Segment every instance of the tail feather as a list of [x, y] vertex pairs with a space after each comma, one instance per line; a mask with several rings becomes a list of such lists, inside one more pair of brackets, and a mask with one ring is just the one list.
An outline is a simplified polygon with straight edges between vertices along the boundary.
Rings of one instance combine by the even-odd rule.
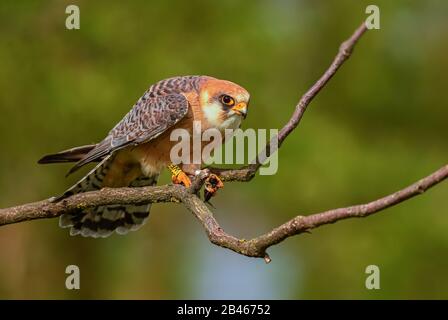
[[93, 145], [89, 145], [77, 147], [67, 150], [66, 150], [53, 154], [46, 155], [37, 162], [40, 164], [63, 163], [72, 162], [77, 162], [83, 158], [87, 153], [94, 149], [96, 145], [94, 143]]
[[[136, 230], [144, 224], [149, 216], [150, 204], [142, 205], [109, 205], [96, 207], [63, 214], [60, 218], [59, 226], [65, 228], [70, 228], [70, 235], [81, 235], [85, 237], [106, 237], [110, 235], [115, 231], [119, 234], [124, 234]], [[92, 170], [82, 179], [76, 184], [65, 192], [57, 201], [77, 193], [101, 189], [103, 185], [103, 181], [113, 160], [113, 156], [107, 156]], [[141, 176], [130, 183], [129, 187], [138, 187], [151, 185], [155, 185], [157, 181], [158, 175], [148, 177]]]

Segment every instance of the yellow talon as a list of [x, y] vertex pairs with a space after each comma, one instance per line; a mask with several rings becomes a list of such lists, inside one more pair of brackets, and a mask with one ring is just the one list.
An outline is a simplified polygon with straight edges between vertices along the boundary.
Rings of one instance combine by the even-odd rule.
[[191, 181], [187, 174], [180, 169], [179, 166], [173, 164], [168, 166], [168, 168], [172, 174], [171, 178], [173, 183], [176, 184], [180, 184], [186, 187], [187, 188], [191, 186]]

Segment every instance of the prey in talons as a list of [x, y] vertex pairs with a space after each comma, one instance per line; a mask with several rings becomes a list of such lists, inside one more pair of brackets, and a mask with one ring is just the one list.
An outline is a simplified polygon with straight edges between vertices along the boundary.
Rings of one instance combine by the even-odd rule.
[[205, 181], [204, 186], [204, 201], [207, 202], [214, 196], [215, 196], [217, 191], [222, 188], [224, 187], [224, 183], [222, 181], [218, 176], [214, 174], [210, 174]]

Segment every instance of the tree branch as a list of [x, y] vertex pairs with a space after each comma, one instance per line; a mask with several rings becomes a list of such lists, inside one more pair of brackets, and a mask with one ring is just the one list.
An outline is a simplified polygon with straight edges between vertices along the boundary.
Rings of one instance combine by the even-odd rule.
[[46, 218], [53, 218], [67, 212], [101, 205], [120, 204], [139, 204], [166, 202], [182, 203], [200, 221], [212, 243], [250, 257], [263, 257], [268, 263], [270, 259], [266, 252], [267, 248], [281, 242], [287, 238], [310, 230], [326, 224], [334, 223], [342, 219], [365, 217], [395, 205], [420, 194], [439, 183], [448, 177], [448, 164], [435, 172], [406, 188], [374, 201], [364, 204], [330, 210], [306, 216], [297, 216], [269, 232], [265, 234], [250, 240], [239, 239], [228, 234], [222, 229], [205, 203], [191, 190], [179, 185], [168, 185], [153, 187], [131, 188], [106, 188], [96, 191], [77, 194], [61, 201], [55, 203], [48, 200], [0, 210], [0, 226], [30, 220]]
[[[281, 242], [287, 238], [305, 232], [323, 225], [333, 223], [344, 219], [368, 216], [421, 194], [430, 188], [448, 178], [448, 164], [426, 177], [404, 189], [369, 203], [331, 210], [306, 216], [297, 216], [267, 233], [250, 240], [239, 239], [228, 234], [222, 229], [207, 206], [197, 195], [202, 186], [205, 179], [211, 172], [220, 175], [223, 180], [232, 181], [250, 181], [255, 175], [266, 157], [272, 154], [276, 149], [270, 150], [271, 144], [267, 144], [266, 148], [250, 165], [237, 169], [228, 169], [210, 168], [202, 170], [197, 176], [191, 187], [187, 189], [179, 185], [168, 185], [152, 187], [130, 188], [106, 188], [96, 191], [77, 194], [58, 202], [47, 200], [4, 209], [0, 209], [0, 226], [30, 220], [57, 217], [64, 213], [76, 210], [103, 205], [118, 204], [142, 204], [162, 202], [170, 202], [181, 203], [198, 219], [205, 230], [210, 242], [249, 257], [262, 257], [267, 263], [271, 260], [266, 252], [267, 248]], [[363, 23], [348, 40], [341, 45], [338, 53], [330, 66], [323, 75], [302, 97], [297, 105], [291, 118], [274, 139], [278, 139], [279, 148], [285, 139], [299, 124], [308, 105], [333, 76], [340, 67], [350, 56], [356, 43], [367, 29]]]

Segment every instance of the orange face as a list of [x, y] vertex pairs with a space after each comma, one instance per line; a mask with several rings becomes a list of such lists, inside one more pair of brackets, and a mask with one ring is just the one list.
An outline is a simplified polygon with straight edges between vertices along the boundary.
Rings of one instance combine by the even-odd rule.
[[212, 126], [219, 127], [239, 127], [241, 120], [245, 118], [247, 114], [250, 95], [245, 89], [238, 85], [229, 81], [210, 78], [205, 81], [201, 86], [199, 95], [200, 103], [205, 118]]

